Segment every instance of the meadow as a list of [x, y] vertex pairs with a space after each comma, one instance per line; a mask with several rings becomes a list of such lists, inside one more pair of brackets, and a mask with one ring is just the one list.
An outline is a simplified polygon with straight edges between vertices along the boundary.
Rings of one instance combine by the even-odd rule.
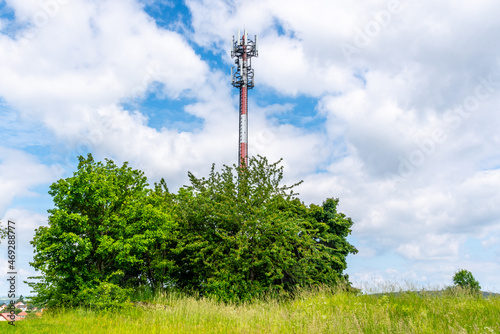
[[409, 292], [398, 292], [379, 294], [356, 294], [324, 288], [300, 291], [294, 298], [277, 298], [265, 297], [241, 304], [227, 304], [204, 298], [192, 297], [173, 292], [160, 294], [154, 297], [144, 298], [132, 306], [118, 310], [97, 310], [83, 309], [49, 310], [40, 318], [34, 316], [16, 323], [15, 328], [4, 322], [0, 324], [0, 333], [165, 333], [369, 333], [500, 333], [500, 298], [497, 294], [486, 297], [460, 289], [442, 292], [429, 291]]

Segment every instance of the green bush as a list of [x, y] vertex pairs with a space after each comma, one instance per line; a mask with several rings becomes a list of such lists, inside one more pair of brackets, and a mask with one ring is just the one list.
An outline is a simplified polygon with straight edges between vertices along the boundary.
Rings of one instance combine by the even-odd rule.
[[124, 289], [117, 285], [107, 282], [102, 282], [94, 287], [90, 287], [82, 291], [77, 295], [76, 299], [79, 300], [81, 305], [100, 310], [100, 309], [121, 308], [130, 305], [130, 301], [129, 297], [131, 293], [131, 289]]

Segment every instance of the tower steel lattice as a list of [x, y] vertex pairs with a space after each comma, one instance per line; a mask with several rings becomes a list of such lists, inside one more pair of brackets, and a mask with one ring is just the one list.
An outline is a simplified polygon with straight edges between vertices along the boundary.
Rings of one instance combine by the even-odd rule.
[[239, 30], [236, 42], [233, 35], [232, 44], [231, 57], [235, 58], [236, 71], [233, 71], [234, 67], [231, 68], [232, 85], [240, 90], [239, 111], [239, 144], [238, 167], [247, 166], [248, 162], [248, 89], [252, 89], [254, 86], [254, 71], [251, 66], [251, 57], [258, 57], [257, 42], [257, 35], [255, 35], [254, 41], [249, 40], [246, 29], [240, 39]]

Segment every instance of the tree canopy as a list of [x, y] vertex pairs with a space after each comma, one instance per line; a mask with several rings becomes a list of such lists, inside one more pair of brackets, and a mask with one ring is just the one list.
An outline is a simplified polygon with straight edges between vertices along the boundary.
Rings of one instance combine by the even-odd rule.
[[343, 272], [346, 268], [346, 256], [358, 252], [346, 239], [354, 222], [343, 214], [337, 211], [338, 199], [328, 198], [320, 205], [305, 206], [293, 191], [293, 186], [282, 186], [283, 169], [278, 162], [272, 164], [264, 157], [252, 157], [244, 168], [226, 166], [220, 171], [216, 171], [214, 164], [207, 178], [198, 178], [189, 172], [190, 185], [180, 188], [177, 194], [170, 193], [163, 179], [150, 190], [144, 173], [129, 167], [127, 163], [119, 167], [109, 160], [97, 162], [90, 156], [79, 158], [78, 170], [71, 177], [57, 181], [50, 188], [55, 207], [49, 211], [49, 225], [38, 228], [32, 243], [36, 250], [32, 267], [40, 271], [39, 281], [30, 283], [37, 295], [35, 302], [52, 305], [86, 305], [109, 306], [126, 300], [133, 288], [146, 287], [154, 290], [172, 288], [195, 292], [223, 300], [244, 300], [268, 291], [291, 291], [299, 286], [348, 283], [348, 277]]
[[454, 276], [453, 279], [455, 286], [458, 286], [464, 289], [469, 289], [473, 291], [478, 292], [480, 291], [481, 287], [478, 281], [476, 280], [471, 272], [464, 269], [460, 269], [462, 270], [457, 271]]
[[297, 286], [316, 284], [335, 284], [348, 278], [342, 273], [346, 266], [346, 255], [357, 252], [346, 240], [353, 222], [336, 211], [338, 200], [328, 199], [320, 206], [312, 205], [308, 208], [297, 198], [290, 187], [280, 185], [283, 175], [283, 167], [278, 167], [278, 163], [270, 164], [263, 156], [249, 159], [248, 168], [226, 167], [220, 172], [216, 172], [214, 165], [208, 178], [197, 178], [189, 173], [191, 186], [180, 189], [177, 199], [180, 226], [183, 231], [178, 249], [182, 258], [190, 260], [181, 262], [178, 282], [179, 286], [200, 291], [223, 299], [248, 298], [254, 295], [271, 290], [290, 290]]
[[129, 293], [128, 289], [144, 285], [154, 288], [167, 284], [170, 279], [171, 262], [169, 252], [175, 248], [176, 230], [166, 189], [156, 186], [154, 190], [147, 189], [147, 181], [142, 172], [132, 169], [125, 163], [121, 168], [108, 159], [106, 163], [96, 162], [90, 154], [87, 158], [79, 157], [78, 169], [72, 177], [60, 180], [51, 185], [49, 194], [53, 196], [55, 208], [49, 210], [49, 226], [44, 226], [37, 229], [32, 243], [35, 248], [34, 261], [30, 264], [42, 273], [41, 281], [30, 284], [37, 294], [36, 303], [59, 305], [102, 304], [124, 301]]

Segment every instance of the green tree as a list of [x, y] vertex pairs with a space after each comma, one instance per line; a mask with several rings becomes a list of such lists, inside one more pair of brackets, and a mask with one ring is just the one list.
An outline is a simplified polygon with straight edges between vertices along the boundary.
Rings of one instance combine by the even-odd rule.
[[180, 240], [177, 248], [178, 258], [176, 280], [179, 287], [200, 292], [204, 295], [211, 295], [224, 300], [242, 300], [267, 291], [290, 291], [299, 286], [318, 284], [335, 284], [348, 281], [343, 271], [346, 267], [346, 256], [358, 252], [345, 238], [351, 231], [352, 221], [336, 211], [338, 200], [328, 199], [320, 206], [306, 206], [297, 198], [292, 189], [295, 185], [289, 187], [280, 185], [283, 175], [283, 167], [279, 167], [279, 162], [270, 165], [265, 157], [251, 157], [247, 168], [225, 167], [221, 172], [216, 172], [213, 165], [208, 178], [197, 178], [189, 172], [191, 185], [180, 189], [177, 198], [177, 215], [179, 219]]
[[455, 286], [458, 286], [464, 289], [469, 289], [473, 291], [479, 292], [481, 288], [480, 284], [479, 283], [474, 277], [471, 272], [464, 269], [460, 269], [462, 270], [457, 271], [454, 276], [453, 279]]
[[170, 196], [164, 182], [153, 190], [147, 189], [147, 181], [142, 172], [129, 168], [126, 162], [121, 168], [108, 159], [105, 163], [95, 161], [89, 153], [87, 158], [79, 157], [78, 170], [69, 178], [60, 180], [51, 185], [49, 193], [53, 196], [55, 208], [49, 210], [49, 226], [44, 226], [37, 229], [32, 244], [35, 249], [34, 261], [30, 264], [40, 272], [39, 281], [29, 283], [37, 294], [33, 301], [38, 304], [51, 306], [74, 305], [90, 305], [100, 307], [111, 306], [126, 301], [131, 288], [144, 285], [154, 288], [168, 284], [172, 262], [168, 260], [167, 253], [173, 248], [172, 244], [175, 240], [175, 226], [169, 207]]

